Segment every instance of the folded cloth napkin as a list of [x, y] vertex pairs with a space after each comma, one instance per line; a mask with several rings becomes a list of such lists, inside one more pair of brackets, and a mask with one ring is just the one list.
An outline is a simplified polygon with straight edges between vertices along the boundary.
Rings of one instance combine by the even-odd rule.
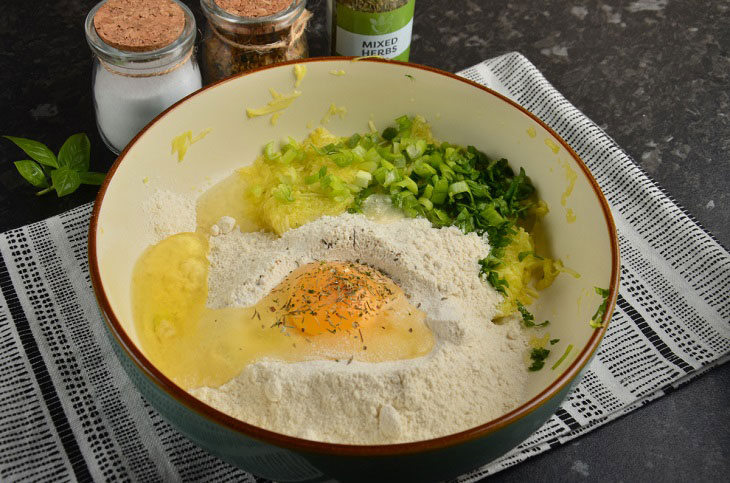
[[[255, 481], [254, 477], [221, 461], [195, 446], [170, 426], [139, 395], [113, 355], [90, 285], [86, 249], [90, 204], [59, 216], [0, 234], [0, 479], [5, 480], [216, 480]], [[530, 438], [505, 457], [458, 480], [471, 482], [570, 440], [632, 410], [730, 358], [730, 301], [726, 295], [730, 280], [730, 254], [651, 181], [616, 143], [557, 92], [527, 59], [514, 53], [486, 61], [459, 74], [502, 92], [540, 117], [568, 142], [589, 166], [610, 202], [619, 232], [622, 258], [621, 289], [617, 307], [606, 337], [583, 379], [554, 416]]]

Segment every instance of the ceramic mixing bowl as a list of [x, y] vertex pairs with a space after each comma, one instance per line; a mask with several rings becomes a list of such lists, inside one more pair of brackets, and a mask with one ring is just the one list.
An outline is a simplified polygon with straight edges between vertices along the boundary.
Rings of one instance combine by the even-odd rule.
[[[271, 99], [269, 89], [291, 94], [295, 80], [293, 63], [271, 66], [209, 86], [171, 107], [146, 127], [118, 157], [99, 193], [93, 213], [89, 237], [89, 258], [93, 284], [112, 344], [124, 368], [149, 403], [186, 436], [211, 453], [254, 474], [279, 481], [299, 481], [335, 479], [346, 481], [430, 481], [453, 477], [487, 463], [506, 453], [540, 427], [555, 411], [586, 368], [601, 341], [618, 293], [619, 257], [615, 227], [607, 203], [591, 174], [569, 145], [532, 114], [500, 94], [457, 76], [426, 67], [374, 59], [319, 58], [301, 62], [308, 69], [298, 88], [301, 92], [274, 125], [268, 116], [247, 118], [245, 108], [263, 106]], [[263, 143], [289, 136], [302, 140], [333, 105], [346, 108], [346, 114], [331, 116], [326, 127], [341, 136], [367, 130], [369, 121], [382, 129], [404, 114], [425, 116], [437, 138], [463, 145], [473, 145], [495, 158], [506, 157], [514, 168], [524, 167], [550, 211], [543, 224], [554, 256], [581, 275], [579, 279], [561, 275], [532, 308], [537, 320], [551, 319], [550, 336], [562, 342], [553, 350], [543, 370], [530, 373], [526, 402], [507, 414], [462, 432], [435, 439], [402, 444], [362, 446], [316, 442], [283, 435], [236, 420], [188, 395], [152, 365], [137, 342], [130, 301], [132, 269], [153, 236], [142, 205], [156, 187], [181, 193], [200, 192], [260, 155]], [[209, 129], [208, 135], [190, 147], [182, 163], [171, 152], [171, 140], [189, 129], [194, 135]], [[610, 288], [603, 328], [595, 329], [588, 324], [600, 300], [593, 287]], [[575, 347], [557, 369], [550, 370], [569, 343]]]

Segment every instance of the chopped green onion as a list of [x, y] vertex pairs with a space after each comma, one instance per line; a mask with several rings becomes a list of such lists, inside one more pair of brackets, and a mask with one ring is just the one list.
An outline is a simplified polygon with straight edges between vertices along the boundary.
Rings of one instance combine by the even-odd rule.
[[460, 181], [450, 184], [448, 190], [448, 191], [450, 195], [453, 195], [466, 192], [470, 192], [467, 183], [464, 181]]
[[398, 181], [398, 174], [396, 170], [395, 169], [391, 169], [386, 172], [384, 180], [382, 184], [386, 188], [396, 181]]
[[447, 213], [442, 210], [438, 209], [433, 209], [431, 213], [434, 215], [435, 219], [436, 219], [442, 224], [444, 224], [450, 221], [450, 219]]
[[364, 171], [360, 170], [355, 174], [354, 184], [362, 188], [367, 188], [371, 181], [373, 177], [371, 173]]
[[426, 197], [420, 197], [418, 200], [420, 204], [424, 207], [425, 211], [431, 211], [433, 208], [433, 203]]
[[480, 213], [480, 214], [490, 226], [498, 226], [506, 221], [496, 210], [493, 205], [487, 205]]
[[380, 166], [385, 168], [389, 170], [394, 170], [395, 168], [395, 166], [391, 163], [388, 161], [384, 159], [381, 159], [380, 164]]
[[367, 152], [367, 150], [360, 145], [358, 145], [353, 148], [351, 152], [356, 157], [358, 161], [363, 161], [365, 156]]
[[294, 160], [296, 158], [298, 151], [294, 149], [289, 149], [282, 155], [280, 161], [286, 164], [287, 164]]
[[274, 143], [275, 142], [271, 141], [264, 146], [264, 155], [266, 159], [270, 161], [279, 158], [281, 155], [281, 153], [277, 152], [274, 147]]
[[366, 171], [370, 173], [373, 173], [378, 167], [378, 163], [374, 162], [367, 161], [359, 164], [360, 169]]
[[331, 154], [330, 158], [338, 167], [345, 167], [350, 165], [354, 161], [354, 157], [351, 152], [347, 151]]
[[406, 158], [403, 156], [398, 155], [400, 156], [396, 156], [391, 160], [393, 165], [398, 168], [404, 168], [406, 165]]
[[427, 163], [419, 159], [414, 163], [413, 167], [413, 171], [419, 176], [423, 178], [429, 178], [437, 173], [435, 169]]
[[363, 157], [365, 161], [372, 162], [380, 162], [383, 160], [382, 158], [375, 147], [371, 147], [366, 153]]
[[386, 141], [391, 141], [397, 136], [398, 132], [396, 128], [392, 127], [388, 127], [383, 131], [382, 135], [383, 139], [388, 140]]
[[437, 205], [444, 203], [446, 199], [448, 194], [449, 186], [448, 181], [444, 179], [437, 179], [437, 181], [433, 183], [433, 193], [430, 198], [433, 203]]
[[394, 183], [394, 186], [407, 189], [415, 195], [419, 194], [418, 193], [418, 187], [416, 183], [409, 177], [405, 177], [404, 179], [398, 182]]
[[428, 162], [432, 167], [437, 168], [443, 163], [443, 159], [440, 153], [438, 152], [434, 152], [430, 154], [428, 158], [427, 157]]
[[556, 362], [551, 368], [551, 370], [555, 370], [566, 358], [573, 348], [573, 344], [569, 344], [571, 345], [568, 345], [565, 351], [561, 357]]
[[301, 150], [301, 146], [300, 145], [293, 137], [289, 136], [284, 140], [283, 139], [281, 143], [283, 147], [282, 150], [289, 149]]
[[320, 176], [320, 185], [322, 189], [326, 190], [330, 188], [334, 180], [334, 176], [332, 175], [327, 175], [325, 176]]
[[383, 158], [387, 160], [392, 162], [393, 161], [398, 157], [400, 156], [400, 153], [395, 152], [391, 152], [391, 150], [384, 146], [379, 146], [376, 148], [379, 155]]
[[425, 186], [423, 193], [423, 197], [427, 199], [431, 200], [432, 195], [434, 187], [432, 187], [434, 186], [429, 184]]
[[455, 175], [454, 171], [444, 163], [440, 163], [438, 167], [440, 172], [443, 177], [449, 180], [454, 179], [454, 175]]
[[408, 146], [407, 151], [409, 156], [414, 159], [421, 157], [426, 151], [427, 145], [425, 140], [419, 139], [415, 143]]
[[363, 136], [359, 143], [365, 150], [369, 150], [375, 143], [372, 138], [368, 135], [364, 135], [366, 136]]
[[398, 126], [398, 132], [401, 134], [405, 133], [409, 131], [412, 125], [412, 121], [406, 114], [395, 119]]
[[346, 146], [351, 149], [357, 146], [357, 145], [361, 138], [360, 134], [356, 133], [349, 138], [348, 139], [345, 143]]
[[380, 168], [375, 169], [372, 173], [375, 179], [379, 185], [383, 186], [385, 181], [385, 177], [389, 170], [387, 168], [383, 167], [378, 167]]
[[292, 194], [291, 186], [282, 183], [272, 190], [273, 196], [280, 201], [285, 202], [293, 202], [294, 198]]

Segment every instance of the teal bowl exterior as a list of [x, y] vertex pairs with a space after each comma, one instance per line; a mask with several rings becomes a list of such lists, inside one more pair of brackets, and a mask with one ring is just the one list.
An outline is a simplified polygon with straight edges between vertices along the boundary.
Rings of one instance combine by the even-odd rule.
[[368, 454], [364, 455], [309, 451], [305, 449], [288, 448], [250, 437], [212, 419], [177, 399], [159, 386], [133, 359], [105, 324], [113, 348], [123, 368], [143, 396], [166, 420], [188, 438], [210, 453], [257, 476], [283, 482], [311, 482], [337, 480], [344, 482], [396, 482], [413, 481], [426, 482], [450, 479], [482, 466], [505, 454], [526, 439], [551, 417], [582, 375], [583, 370], [574, 380], [530, 412], [488, 434], [446, 446], [415, 452]]

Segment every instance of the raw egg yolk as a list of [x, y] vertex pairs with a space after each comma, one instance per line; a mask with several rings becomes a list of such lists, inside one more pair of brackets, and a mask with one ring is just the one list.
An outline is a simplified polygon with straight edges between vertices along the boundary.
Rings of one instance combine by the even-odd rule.
[[410, 303], [405, 293], [389, 278], [374, 268], [350, 261], [325, 261], [306, 264], [294, 270], [260, 302], [254, 308], [263, 326], [277, 329], [280, 334], [288, 335], [300, 350], [294, 357], [300, 360], [312, 359], [355, 360], [374, 362], [414, 358], [425, 355], [433, 348], [434, 338], [425, 321], [426, 314]]
[[298, 268], [288, 275], [271, 293], [279, 295], [278, 299], [284, 303], [279, 307], [274, 307], [274, 311], [278, 312], [279, 320], [287, 327], [293, 328], [298, 332], [307, 336], [315, 336], [327, 333], [335, 334], [340, 331], [356, 330], [368, 326], [377, 315], [391, 302], [397, 298], [397, 288], [393, 282], [378, 271], [359, 263], [335, 261], [311, 263]]

